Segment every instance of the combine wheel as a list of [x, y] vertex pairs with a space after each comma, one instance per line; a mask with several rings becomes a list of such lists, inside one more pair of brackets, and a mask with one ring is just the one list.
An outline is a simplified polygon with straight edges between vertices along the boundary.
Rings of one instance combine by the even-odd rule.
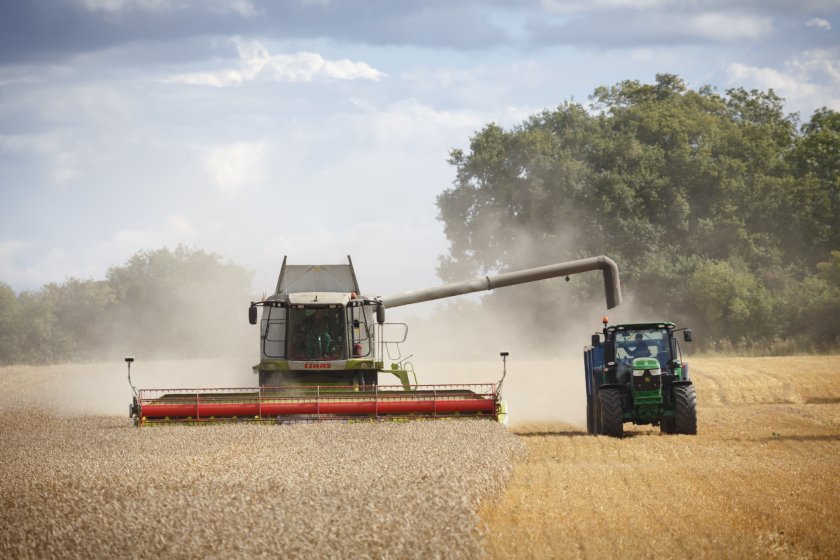
[[599, 433], [613, 437], [623, 437], [623, 419], [622, 394], [620, 389], [611, 387], [598, 390], [598, 398], [600, 406], [600, 428]]
[[696, 393], [693, 385], [680, 385], [673, 388], [673, 394], [676, 414], [674, 421], [675, 433], [693, 435], [697, 434], [696, 401]]
[[674, 434], [676, 430], [675, 425], [675, 421], [674, 417], [663, 417], [660, 421], [660, 429], [661, 433], [668, 434]]

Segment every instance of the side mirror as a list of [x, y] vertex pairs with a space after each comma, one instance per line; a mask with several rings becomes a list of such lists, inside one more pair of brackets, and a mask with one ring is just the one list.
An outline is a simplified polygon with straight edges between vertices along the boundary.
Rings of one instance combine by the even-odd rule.
[[257, 309], [256, 304], [252, 303], [249, 308], [249, 323], [254, 326], [257, 322]]
[[598, 346], [600, 343], [600, 335], [597, 333], [593, 333], [591, 339], [591, 345], [594, 346]]
[[379, 303], [376, 310], [376, 317], [377, 321], [380, 325], [385, 323], [385, 309], [383, 304]]
[[684, 340], [687, 342], [691, 342], [693, 338], [691, 329], [685, 329], [684, 332]]

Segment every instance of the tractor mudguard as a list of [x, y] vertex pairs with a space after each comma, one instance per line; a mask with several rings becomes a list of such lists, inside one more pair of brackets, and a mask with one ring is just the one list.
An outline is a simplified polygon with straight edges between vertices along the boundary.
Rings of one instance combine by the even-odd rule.
[[693, 381], [689, 380], [676, 380], [672, 382], [671, 381], [671, 386], [684, 386], [693, 385]]
[[603, 384], [598, 386], [598, 389], [613, 388], [618, 388], [623, 390], [623, 385], [614, 383], [610, 384], [609, 383], [607, 384]]

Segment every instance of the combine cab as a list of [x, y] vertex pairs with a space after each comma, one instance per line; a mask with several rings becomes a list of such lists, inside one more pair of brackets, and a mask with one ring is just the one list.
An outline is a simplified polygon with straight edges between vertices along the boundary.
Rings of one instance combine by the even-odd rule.
[[697, 434], [695, 389], [689, 376], [688, 364], [683, 360], [679, 343], [674, 334], [678, 330], [682, 330], [684, 341], [692, 341], [691, 329], [678, 329], [671, 322], [617, 325], [609, 326], [605, 317], [603, 333], [592, 334], [592, 344], [584, 350], [584, 358], [587, 404], [587, 428], [589, 433], [622, 437], [624, 423], [659, 425], [662, 432], [672, 434]]
[[619, 304], [621, 297], [617, 265], [606, 256], [491, 276], [378, 298], [361, 295], [350, 257], [345, 265], [288, 265], [284, 259], [274, 295], [249, 307], [249, 322], [260, 329], [260, 362], [253, 367], [259, 385], [251, 389], [199, 389], [177, 390], [149, 389], [137, 391], [129, 412], [137, 425], [167, 422], [269, 421], [278, 423], [315, 420], [369, 420], [415, 418], [488, 418], [507, 423], [507, 407], [500, 394], [501, 382], [476, 385], [419, 385], [410, 364], [401, 358], [398, 345], [406, 339], [407, 325], [385, 322], [385, 309], [598, 269], [603, 271], [608, 308]]

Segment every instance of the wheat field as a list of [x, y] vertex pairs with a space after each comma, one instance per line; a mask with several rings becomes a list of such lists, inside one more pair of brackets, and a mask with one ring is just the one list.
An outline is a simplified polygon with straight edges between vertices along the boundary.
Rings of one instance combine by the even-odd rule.
[[[661, 436], [657, 430], [626, 425], [628, 436], [620, 440], [586, 435], [580, 424], [582, 389], [575, 385], [555, 398], [540, 388], [566, 367], [577, 380], [579, 364], [517, 364], [511, 373], [509, 399], [526, 420], [509, 429], [484, 421], [272, 426], [237, 425], [132, 429], [126, 414], [130, 393], [120, 368], [110, 364], [0, 368], [0, 556], [7, 558], [126, 557], [447, 558], [721, 558], [836, 558], [840, 544], [834, 525], [840, 509], [840, 356], [809, 356], [780, 358], [711, 358], [691, 360], [698, 394], [698, 436]], [[147, 386], [164, 386], [175, 379], [183, 386], [231, 384], [219, 371], [238, 365], [195, 361], [144, 364]], [[554, 418], [545, 411], [554, 403], [573, 415]], [[253, 381], [247, 376], [236, 381], [243, 387]]]

